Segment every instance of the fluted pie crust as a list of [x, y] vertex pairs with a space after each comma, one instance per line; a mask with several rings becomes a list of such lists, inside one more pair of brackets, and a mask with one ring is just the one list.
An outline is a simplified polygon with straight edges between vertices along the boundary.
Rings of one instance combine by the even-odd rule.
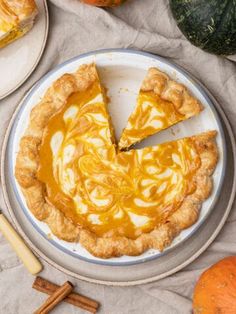
[[[184, 229], [188, 228], [197, 221], [202, 202], [209, 197], [212, 189], [212, 180], [211, 176], [216, 166], [218, 158], [218, 153], [215, 140], [216, 132], [212, 131], [206, 132], [199, 135], [193, 136], [186, 140], [191, 142], [197, 156], [199, 164], [191, 178], [194, 188], [181, 201], [176, 210], [171, 209], [168, 213], [156, 227], [149, 232], [141, 232], [135, 238], [119, 235], [99, 235], [92, 231], [84, 225], [78, 224], [70, 217], [54, 206], [48, 197], [45, 183], [41, 182], [38, 178], [38, 170], [40, 166], [40, 149], [44, 136], [44, 132], [51, 118], [64, 107], [68, 99], [73, 93], [87, 91], [96, 82], [100, 82], [94, 64], [80, 66], [79, 70], [72, 74], [65, 74], [54, 82], [42, 99], [32, 110], [30, 117], [30, 121], [26, 131], [20, 142], [20, 146], [16, 162], [15, 175], [25, 197], [28, 207], [37, 219], [48, 224], [53, 234], [59, 238], [69, 242], [78, 242], [92, 254], [97, 257], [106, 258], [125, 255], [139, 255], [148, 249], [153, 248], [161, 251], [170, 244], [177, 235]], [[113, 150], [114, 144], [114, 139], [112, 127], [110, 123], [110, 132], [108, 136], [109, 147]], [[158, 78], [155, 74], [155, 78], [150, 78], [150, 87], [146, 81], [145, 86], [146, 89], [153, 88], [153, 83], [158, 86]], [[118, 152], [115, 157], [110, 158], [122, 159], [126, 152]], [[154, 146], [153, 150], [162, 148], [162, 144]], [[129, 151], [129, 155], [135, 154], [135, 152]]]

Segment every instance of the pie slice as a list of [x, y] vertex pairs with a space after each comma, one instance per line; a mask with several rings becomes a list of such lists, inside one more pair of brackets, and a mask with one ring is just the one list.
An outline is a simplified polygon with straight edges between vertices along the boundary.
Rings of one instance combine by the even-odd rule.
[[34, 0], [0, 0], [0, 48], [4, 47], [11, 42], [21, 37], [31, 29], [33, 25], [36, 16], [38, 12], [37, 7]]
[[139, 93], [136, 106], [128, 120], [128, 123], [122, 134], [118, 145], [120, 150], [128, 149], [132, 145], [155, 133], [165, 129], [179, 122], [199, 114], [202, 109], [202, 105], [198, 102], [196, 98], [192, 97], [185, 86], [172, 80], [168, 75], [155, 68], [150, 68], [145, 79], [144, 80]]

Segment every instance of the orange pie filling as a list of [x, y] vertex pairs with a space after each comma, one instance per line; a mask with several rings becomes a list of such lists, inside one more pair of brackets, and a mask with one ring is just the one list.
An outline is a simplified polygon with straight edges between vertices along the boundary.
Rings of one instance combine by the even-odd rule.
[[167, 128], [185, 119], [184, 115], [180, 114], [172, 103], [161, 99], [158, 95], [153, 92], [149, 91], [147, 92], [141, 91], [138, 96], [137, 105], [134, 111], [129, 118], [128, 123], [122, 134], [119, 144], [120, 149], [126, 148], [139, 141], [159, 131]]
[[[105, 102], [99, 85], [95, 84], [89, 91], [73, 94], [61, 111], [56, 113], [50, 120], [45, 131], [43, 140], [40, 150], [40, 166], [38, 172], [38, 179], [45, 183], [48, 202], [55, 206], [74, 222], [99, 236], [107, 237], [118, 236], [123, 236], [134, 239], [144, 232], [149, 232], [161, 224], [165, 223], [170, 215], [180, 207], [185, 197], [195, 191], [195, 174], [201, 163], [200, 158], [196, 150], [194, 142], [191, 138], [184, 139], [138, 150], [132, 150], [116, 154], [112, 139], [112, 134]], [[169, 119], [182, 119], [176, 114], [165, 113], [166, 120], [158, 106], [158, 113], [147, 115], [144, 119], [143, 124], [147, 123], [146, 132], [152, 123], [161, 123], [167, 127]], [[168, 109], [163, 105], [163, 112]], [[143, 98], [150, 96], [144, 94]]]

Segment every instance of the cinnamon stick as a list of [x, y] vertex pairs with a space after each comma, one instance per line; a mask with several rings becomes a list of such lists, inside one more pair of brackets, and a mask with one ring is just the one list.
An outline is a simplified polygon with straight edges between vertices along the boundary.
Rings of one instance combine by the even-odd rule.
[[51, 310], [65, 298], [73, 289], [73, 285], [68, 281], [67, 281], [52, 294], [44, 303], [34, 314], [47, 314]]
[[[76, 293], [71, 293], [62, 301], [64, 301], [73, 305], [79, 307], [92, 313], [96, 313], [97, 310], [99, 306], [99, 303], [91, 299]], [[38, 276], [35, 280], [32, 286], [35, 289], [46, 294], [51, 295], [59, 288], [59, 286], [43, 278]]]

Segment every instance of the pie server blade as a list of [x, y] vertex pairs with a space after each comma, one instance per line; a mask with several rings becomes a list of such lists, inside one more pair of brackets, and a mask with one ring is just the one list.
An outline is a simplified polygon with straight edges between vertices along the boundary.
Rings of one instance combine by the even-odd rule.
[[43, 267], [39, 260], [37, 258], [28, 247], [20, 236], [12, 226], [7, 219], [2, 213], [1, 208], [0, 211], [0, 230], [4, 236], [10, 244], [18, 256], [22, 261], [25, 266], [31, 274], [35, 275], [41, 271]]

